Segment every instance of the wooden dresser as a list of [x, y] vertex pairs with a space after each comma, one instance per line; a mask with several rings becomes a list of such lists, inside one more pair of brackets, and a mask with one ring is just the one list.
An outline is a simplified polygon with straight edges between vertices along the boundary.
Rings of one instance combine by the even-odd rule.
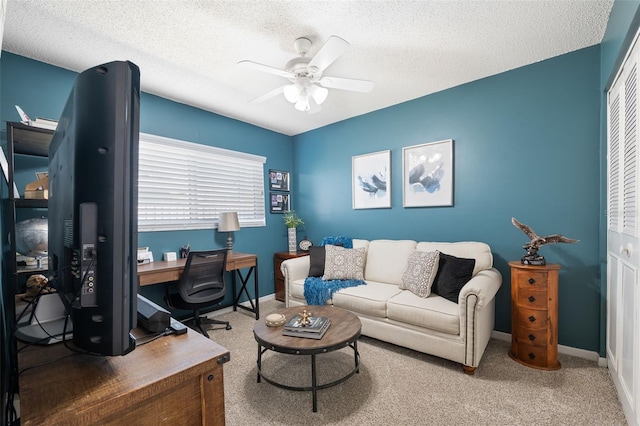
[[561, 367], [558, 358], [557, 346], [558, 342], [558, 273], [561, 265], [549, 264], [540, 266], [524, 265], [519, 261], [508, 262], [511, 269], [511, 288], [512, 346], [509, 354], [511, 358], [524, 365], [545, 370], [555, 370]]
[[282, 262], [288, 259], [300, 257], [309, 255], [309, 252], [298, 252], [294, 253], [284, 252], [279, 252], [274, 254], [274, 276], [275, 296], [276, 300], [284, 302], [285, 300], [285, 294], [284, 277], [280, 269]]
[[93, 424], [108, 425], [225, 425], [223, 364], [230, 359], [228, 350], [189, 328], [187, 333], [179, 336], [169, 335], [140, 346], [127, 355], [111, 357], [73, 354], [60, 343], [49, 346], [28, 346], [19, 353], [19, 368], [25, 370], [19, 381], [20, 406], [22, 425], [85, 425]]

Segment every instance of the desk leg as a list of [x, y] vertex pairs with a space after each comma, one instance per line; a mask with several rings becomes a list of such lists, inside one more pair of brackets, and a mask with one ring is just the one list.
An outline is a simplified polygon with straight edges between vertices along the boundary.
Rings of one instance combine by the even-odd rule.
[[[238, 307], [254, 313], [257, 321], [259, 318], [259, 293], [258, 270], [257, 262], [256, 265], [250, 268], [247, 274], [243, 277], [240, 270], [236, 270], [232, 275], [233, 293], [233, 310], [236, 311]], [[253, 275], [254, 281], [254, 286], [255, 304], [248, 291], [247, 284], [252, 274]], [[247, 296], [251, 308], [239, 304], [239, 300], [243, 293]], [[238, 278], [239, 277], [242, 284], [240, 291], [236, 292], [236, 287], [237, 283], [236, 278], [236, 273]]]

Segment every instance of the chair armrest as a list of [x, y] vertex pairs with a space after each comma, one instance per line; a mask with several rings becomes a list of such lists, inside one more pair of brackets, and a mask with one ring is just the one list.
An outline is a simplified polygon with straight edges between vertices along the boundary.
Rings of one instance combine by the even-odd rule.
[[280, 268], [284, 277], [285, 295], [285, 302], [286, 306], [289, 306], [290, 283], [297, 280], [304, 279], [307, 277], [310, 269], [310, 256], [303, 256], [301, 257], [288, 259], [282, 262]]
[[466, 312], [466, 300], [469, 295], [477, 295], [477, 309], [481, 309], [488, 305], [494, 298], [502, 283], [502, 277], [499, 271], [492, 267], [491, 269], [483, 270], [477, 273], [461, 290], [458, 301], [461, 313]]
[[306, 278], [308, 275], [310, 267], [310, 256], [304, 256], [300, 257], [284, 260], [281, 264], [281, 271], [285, 277], [285, 281], [293, 281]]

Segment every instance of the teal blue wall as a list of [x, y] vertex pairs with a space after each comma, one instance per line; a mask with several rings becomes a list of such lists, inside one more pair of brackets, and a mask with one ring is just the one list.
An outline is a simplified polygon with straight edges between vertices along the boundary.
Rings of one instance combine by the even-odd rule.
[[[307, 224], [307, 234], [316, 242], [326, 235], [344, 235], [366, 239], [387, 238], [444, 241], [478, 240], [488, 243], [492, 248], [495, 265], [503, 275], [503, 285], [496, 298], [496, 330], [510, 332], [510, 272], [506, 262], [519, 259], [524, 253], [522, 246], [529, 239], [511, 224], [511, 216], [531, 226], [540, 234], [560, 233], [581, 240], [579, 244], [546, 246], [541, 251], [548, 261], [563, 265], [560, 277], [559, 342], [564, 345], [593, 350], [599, 349], [600, 299], [599, 248], [600, 164], [599, 116], [600, 112], [600, 47], [595, 46], [417, 99], [296, 136], [294, 146], [297, 209]], [[402, 147], [454, 138], [454, 207], [402, 208]], [[391, 149], [392, 209], [353, 210], [351, 198], [351, 156]]]
[[[292, 170], [291, 137], [142, 92], [140, 111], [140, 128], [142, 132], [265, 156], [267, 160], [265, 167], [265, 201], [268, 187], [267, 174], [269, 169]], [[20, 121], [14, 106], [18, 104], [33, 118], [37, 116], [57, 119], [60, 115], [77, 74], [72, 72], [6, 52], [2, 52], [0, 117], [3, 123], [7, 121]], [[259, 258], [259, 279], [261, 296], [274, 293], [272, 260], [274, 252], [287, 250], [286, 228], [282, 222], [282, 216], [269, 214], [267, 205], [267, 227], [244, 228], [234, 234], [234, 247], [237, 252], [256, 253]], [[177, 251], [181, 245], [189, 244], [193, 250], [226, 246], [226, 237], [210, 229], [185, 232], [147, 232], [139, 234], [139, 246], [150, 246], [156, 259], [161, 259], [162, 253], [168, 251]], [[142, 292], [157, 302], [162, 302], [162, 286], [144, 287]], [[34, 165], [33, 169], [19, 177], [18, 187], [22, 189], [32, 176], [31, 172], [40, 169], [42, 165]], [[2, 125], [2, 143], [6, 145], [6, 130]], [[1, 187], [5, 199], [7, 189], [6, 184]], [[223, 304], [229, 304], [231, 300], [230, 293]], [[144, 69], [140, 77], [144, 82]]]

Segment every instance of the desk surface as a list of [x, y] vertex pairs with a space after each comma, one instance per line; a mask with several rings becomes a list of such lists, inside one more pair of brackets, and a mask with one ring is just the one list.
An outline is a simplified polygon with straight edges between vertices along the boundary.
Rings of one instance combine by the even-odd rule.
[[[180, 259], [173, 261], [159, 261], [138, 265], [137, 271], [140, 282], [140, 286], [151, 285], [155, 284], [175, 281], [179, 280], [185, 265], [187, 259]], [[256, 266], [257, 260], [257, 256], [253, 254], [240, 253], [232, 252], [227, 255], [226, 271], [233, 271], [238, 269]]]
[[[204, 424], [203, 416], [214, 424], [224, 424], [224, 405], [222, 364], [229, 356], [228, 350], [190, 329], [185, 335], [169, 335], [138, 347], [128, 355], [109, 357], [74, 354], [61, 344], [49, 346], [29, 346], [19, 353], [19, 368], [24, 371], [20, 377], [20, 393], [22, 425], [61, 424], [157, 424], [170, 418], [175, 420], [174, 424]], [[51, 365], [42, 365], [54, 360]]]

